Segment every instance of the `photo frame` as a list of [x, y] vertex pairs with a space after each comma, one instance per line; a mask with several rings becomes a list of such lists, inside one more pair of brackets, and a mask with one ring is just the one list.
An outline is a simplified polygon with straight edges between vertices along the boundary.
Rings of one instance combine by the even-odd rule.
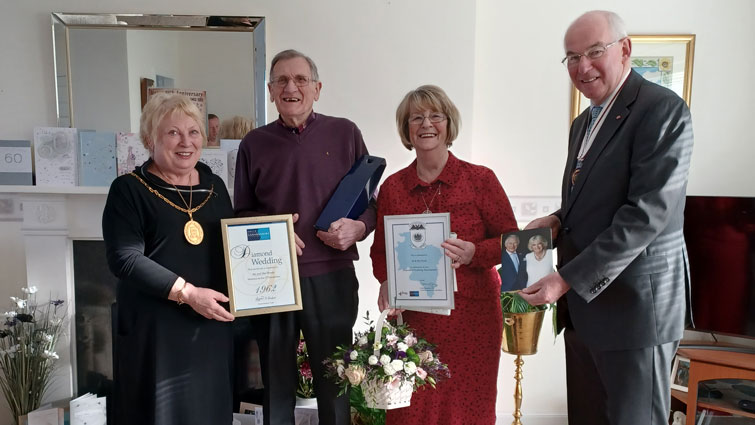
[[221, 226], [231, 313], [236, 317], [300, 310], [302, 306], [295, 239], [292, 214], [222, 219]]
[[429, 214], [394, 215], [384, 216], [387, 274], [389, 303], [392, 308], [396, 308], [447, 315], [454, 308], [455, 274], [451, 266], [451, 261], [441, 244], [451, 237], [449, 213], [431, 213]]
[[688, 391], [688, 387], [690, 366], [690, 359], [676, 354], [673, 364], [671, 378], [671, 388], [681, 391], [686, 392]]
[[[691, 90], [694, 59], [695, 34], [683, 34], [681, 35], [629, 35], [632, 42], [632, 55], [630, 59], [633, 68], [646, 78], [672, 90], [687, 102], [688, 108], [691, 104]], [[589, 105], [589, 101], [572, 83], [571, 88], [571, 101], [570, 116], [572, 121]]]

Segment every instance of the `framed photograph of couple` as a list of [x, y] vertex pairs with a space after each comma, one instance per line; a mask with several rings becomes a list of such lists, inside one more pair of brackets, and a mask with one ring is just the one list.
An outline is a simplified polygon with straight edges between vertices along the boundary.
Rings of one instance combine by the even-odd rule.
[[298, 310], [302, 309], [296, 249], [292, 214], [282, 215], [221, 219], [221, 226], [231, 313], [237, 317]]
[[454, 308], [455, 275], [451, 267], [451, 259], [445, 255], [445, 249], [440, 245], [451, 237], [450, 226], [450, 212], [449, 213], [384, 216], [389, 305], [393, 308], [422, 311], [439, 314], [450, 314], [450, 310]]
[[553, 246], [550, 228], [536, 228], [508, 233], [501, 236], [501, 266], [498, 271], [501, 278], [501, 291], [516, 291], [532, 285], [550, 273], [554, 270], [553, 251]]
[[676, 354], [672, 368], [671, 381], [671, 388], [688, 393], [689, 372], [690, 366], [690, 359], [677, 355]]
[[[695, 34], [685, 35], [629, 35], [632, 42], [632, 55], [630, 59], [632, 68], [645, 78], [662, 86], [669, 88], [681, 97], [690, 107], [693, 65], [694, 61]], [[570, 116], [572, 121], [591, 103], [572, 83]]]

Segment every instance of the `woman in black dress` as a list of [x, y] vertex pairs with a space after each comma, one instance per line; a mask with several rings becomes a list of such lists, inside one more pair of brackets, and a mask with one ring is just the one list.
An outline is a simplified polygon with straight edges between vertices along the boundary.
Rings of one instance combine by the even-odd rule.
[[198, 162], [205, 137], [204, 120], [196, 106], [186, 96], [157, 94], [146, 104], [141, 117], [140, 136], [151, 158], [131, 173], [118, 177], [111, 185], [104, 211], [102, 224], [109, 268], [119, 280], [116, 293], [117, 315], [114, 326], [114, 418], [116, 424], [202, 424], [230, 424], [232, 420], [232, 315], [220, 304], [228, 301], [220, 224], [220, 219], [234, 216], [230, 199], [222, 180], [205, 165]]

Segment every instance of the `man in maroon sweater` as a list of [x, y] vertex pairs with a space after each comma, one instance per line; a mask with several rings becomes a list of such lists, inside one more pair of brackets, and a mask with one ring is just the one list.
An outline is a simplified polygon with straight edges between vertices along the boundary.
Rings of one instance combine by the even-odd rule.
[[319, 99], [321, 87], [316, 66], [310, 58], [292, 49], [277, 53], [272, 62], [268, 87], [271, 99], [280, 114], [278, 120], [252, 131], [243, 139], [238, 152], [234, 192], [235, 213], [240, 216], [293, 213], [294, 217], [303, 310], [264, 316], [256, 322], [265, 390], [264, 405], [264, 425], [294, 425], [294, 408], [297, 383], [296, 349], [300, 330], [304, 333], [310, 358], [318, 404], [319, 422], [324, 425], [350, 423], [348, 395], [337, 397], [338, 387], [324, 378], [323, 360], [335, 351], [336, 346], [351, 343], [352, 331], [358, 310], [358, 284], [352, 261], [359, 259], [355, 242], [363, 239], [374, 229], [376, 217], [374, 201], [357, 220], [342, 218], [332, 223], [327, 232], [314, 230], [314, 224], [343, 177], [361, 156], [368, 153], [359, 128], [349, 120], [313, 113], [313, 102]]

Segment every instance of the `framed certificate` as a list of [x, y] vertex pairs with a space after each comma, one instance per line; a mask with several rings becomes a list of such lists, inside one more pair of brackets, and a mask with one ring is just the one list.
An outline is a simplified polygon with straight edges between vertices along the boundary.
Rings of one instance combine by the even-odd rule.
[[440, 245], [450, 237], [450, 213], [430, 214], [384, 216], [389, 303], [392, 308], [398, 308], [431, 312], [454, 309], [454, 283], [455, 279], [451, 266], [451, 259], [445, 255], [445, 250]]
[[299, 310], [302, 306], [292, 215], [281, 215], [222, 219], [221, 224], [231, 313], [236, 317]]

